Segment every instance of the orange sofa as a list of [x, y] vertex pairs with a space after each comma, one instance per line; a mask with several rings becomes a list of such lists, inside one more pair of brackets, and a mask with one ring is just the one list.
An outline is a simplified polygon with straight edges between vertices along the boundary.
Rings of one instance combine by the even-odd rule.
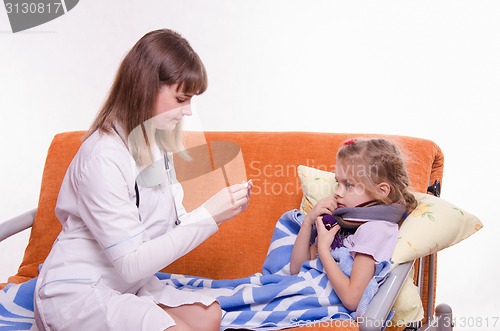
[[[241, 278], [260, 271], [267, 252], [276, 221], [285, 211], [300, 207], [302, 194], [296, 170], [299, 165], [328, 169], [333, 169], [336, 151], [343, 142], [349, 138], [374, 135], [331, 133], [290, 132], [205, 132], [206, 142], [231, 142], [239, 148], [247, 178], [253, 180], [254, 188], [249, 208], [234, 219], [223, 224], [218, 232], [197, 248], [163, 270], [167, 272], [202, 276], [217, 279]], [[61, 228], [54, 214], [56, 200], [63, 176], [72, 158], [80, 146], [83, 131], [62, 133], [55, 136], [49, 149], [43, 175], [38, 207], [34, 220], [28, 245], [22, 262], [17, 274], [9, 278], [7, 282], [20, 283], [37, 276], [38, 267], [44, 260]], [[431, 141], [417, 138], [400, 136], [384, 136], [395, 141], [407, 156], [407, 166], [409, 171], [412, 190], [426, 193], [429, 184], [442, 179], [443, 169], [443, 156], [439, 147]], [[187, 209], [194, 207], [202, 197], [191, 198], [187, 191], [185, 203]], [[332, 325], [318, 326], [314, 328], [305, 326], [294, 328], [294, 330], [307, 330], [332, 329]], [[340, 326], [337, 330], [359, 330], [358, 325], [350, 323]], [[183, 178], [182, 167], [176, 164], [178, 177]], [[426, 276], [422, 283], [426, 287], [430, 285]], [[213, 166], [217, 161], [212, 160], [207, 166]]]

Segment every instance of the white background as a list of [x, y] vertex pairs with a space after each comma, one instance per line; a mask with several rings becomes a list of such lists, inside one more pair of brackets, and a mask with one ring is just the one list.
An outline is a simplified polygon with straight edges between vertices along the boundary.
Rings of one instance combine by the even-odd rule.
[[[478, 216], [484, 222], [484, 229], [463, 242], [439, 254], [437, 301], [450, 304], [457, 319], [457, 331], [468, 325], [473, 329], [500, 328], [499, 282], [498, 241], [499, 236], [498, 203], [498, 157], [500, 137], [497, 120], [500, 101], [500, 1], [394, 1], [216, 0], [151, 1], [84, 0], [64, 16], [25, 32], [12, 34], [5, 9], [0, 7], [0, 156], [0, 223], [36, 206], [45, 156], [52, 137], [58, 132], [87, 129], [107, 93], [121, 58], [140, 37], [150, 30], [167, 27], [178, 31], [187, 38], [203, 59], [209, 73], [210, 89], [195, 101], [204, 130], [311, 131], [400, 134], [432, 139], [442, 148], [446, 160], [442, 197]], [[29, 234], [25, 232], [0, 244], [0, 282], [15, 273]]]

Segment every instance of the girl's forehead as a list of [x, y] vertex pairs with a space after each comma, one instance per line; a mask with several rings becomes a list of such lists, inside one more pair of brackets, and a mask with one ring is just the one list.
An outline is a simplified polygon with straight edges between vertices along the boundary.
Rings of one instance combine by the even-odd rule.
[[337, 164], [335, 171], [335, 176], [337, 180], [346, 180], [351, 179], [353, 178], [352, 174], [345, 166], [341, 164]]
[[355, 159], [347, 158], [343, 158], [341, 159], [337, 159], [336, 165], [335, 168], [336, 173], [347, 174], [353, 170], [354, 168], [358, 166], [358, 163], [353, 160]]
[[343, 160], [338, 160], [336, 165], [335, 172], [337, 178], [342, 179], [357, 181], [365, 177], [370, 176], [371, 171], [363, 162], [359, 162], [359, 159], [356, 160], [352, 159], [345, 159]]

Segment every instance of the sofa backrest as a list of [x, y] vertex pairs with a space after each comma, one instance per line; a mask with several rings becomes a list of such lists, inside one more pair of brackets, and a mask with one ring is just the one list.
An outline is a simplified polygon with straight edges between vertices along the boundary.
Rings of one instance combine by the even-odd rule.
[[[205, 132], [205, 137], [209, 147], [218, 142], [232, 142], [232, 146], [240, 149], [240, 157], [248, 179], [252, 179], [254, 184], [250, 205], [247, 210], [234, 219], [222, 224], [218, 232], [190, 253], [163, 270], [169, 272], [196, 275], [217, 279], [244, 277], [260, 271], [263, 263], [276, 221], [287, 210], [299, 208], [302, 194], [297, 174], [297, 165], [303, 165], [333, 171], [335, 163], [335, 154], [343, 142], [349, 138], [378, 135], [331, 133], [288, 132]], [[9, 278], [9, 282], [21, 282], [37, 276], [38, 272], [38, 265], [44, 261], [61, 227], [54, 214], [55, 205], [59, 189], [67, 167], [80, 146], [84, 131], [62, 133], [55, 136], [49, 149], [42, 179], [38, 209], [23, 260], [17, 275]], [[396, 142], [405, 155], [412, 188], [414, 191], [425, 192], [429, 184], [442, 179], [444, 159], [440, 149], [433, 141], [412, 137], [382, 135]], [[198, 194], [190, 195], [191, 190], [186, 190], [185, 205], [188, 210], [197, 206], [202, 199]], [[206, 191], [207, 195], [214, 189], [202, 181], [198, 191]], [[179, 178], [186, 177], [181, 163], [176, 163], [177, 174]], [[213, 167], [217, 160], [212, 160], [208, 165]]]

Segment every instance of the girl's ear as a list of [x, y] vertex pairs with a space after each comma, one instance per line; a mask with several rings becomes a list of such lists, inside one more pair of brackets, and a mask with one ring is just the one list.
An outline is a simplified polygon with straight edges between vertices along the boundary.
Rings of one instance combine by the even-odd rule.
[[389, 184], [385, 182], [381, 182], [381, 183], [377, 185], [379, 193], [380, 194], [384, 197], [387, 197], [390, 193], [391, 189]]

